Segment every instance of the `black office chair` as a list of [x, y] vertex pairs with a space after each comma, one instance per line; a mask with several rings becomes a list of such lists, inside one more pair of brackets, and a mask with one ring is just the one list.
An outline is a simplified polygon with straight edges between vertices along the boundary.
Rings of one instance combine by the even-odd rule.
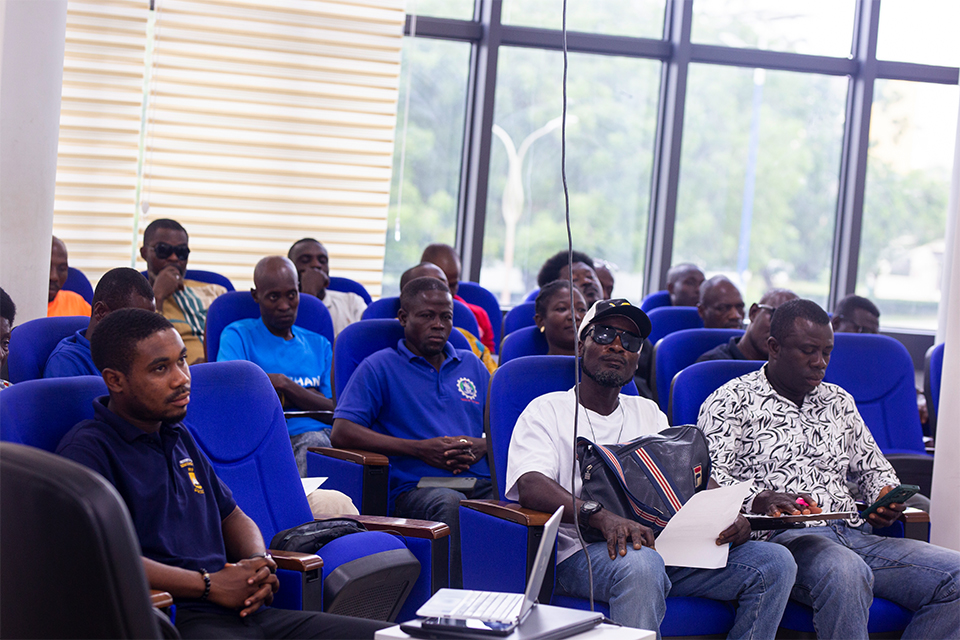
[[0, 443], [0, 552], [4, 561], [0, 578], [0, 638], [180, 638], [167, 617], [152, 606], [137, 537], [126, 507], [114, 488], [98, 474], [74, 462], [32, 447], [6, 442]]

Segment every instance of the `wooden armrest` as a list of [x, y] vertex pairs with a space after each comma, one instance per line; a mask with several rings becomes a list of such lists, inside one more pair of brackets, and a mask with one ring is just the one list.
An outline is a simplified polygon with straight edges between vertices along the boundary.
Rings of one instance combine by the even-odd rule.
[[309, 417], [317, 419], [326, 419], [332, 421], [333, 411], [327, 410], [284, 410], [284, 417]]
[[925, 511], [911, 507], [907, 507], [907, 509], [902, 513], [898, 519], [908, 524], [915, 523], [930, 523], [930, 518], [929, 513]]
[[412, 519], [367, 515], [355, 515], [350, 517], [362, 523], [371, 531], [392, 531], [408, 537], [431, 539], [435, 540], [450, 535], [450, 529], [446, 523]]
[[173, 605], [173, 598], [169, 592], [158, 590], [150, 590], [150, 595], [152, 606], [155, 608], [162, 609]]
[[308, 450], [315, 453], [365, 466], [385, 466], [389, 465], [389, 459], [384, 455], [367, 451], [354, 449], [342, 449], [327, 447], [309, 447]]
[[525, 508], [518, 503], [492, 500], [471, 500], [461, 500], [461, 505], [499, 518], [527, 526], [543, 526], [552, 514]]
[[269, 549], [268, 551], [275, 561], [279, 568], [300, 572], [304, 572], [316, 569], [322, 568], [323, 564], [323, 559], [314, 554], [309, 554], [290, 551], [278, 550]]

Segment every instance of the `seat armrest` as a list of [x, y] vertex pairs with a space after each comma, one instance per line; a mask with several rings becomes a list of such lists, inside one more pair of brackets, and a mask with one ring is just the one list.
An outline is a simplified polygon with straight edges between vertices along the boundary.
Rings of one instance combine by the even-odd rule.
[[154, 608], [163, 609], [173, 605], [173, 599], [170, 593], [163, 591], [150, 589], [150, 595], [151, 603]]
[[407, 537], [420, 538], [434, 540], [445, 537], [450, 536], [450, 529], [445, 523], [431, 521], [360, 514], [350, 517], [364, 524], [369, 531], [384, 531], [395, 532]]
[[315, 554], [300, 553], [291, 551], [270, 549], [268, 551], [271, 555], [279, 568], [303, 573], [308, 571], [323, 568], [323, 560]]
[[898, 520], [902, 521], [907, 524], [918, 523], [930, 523], [930, 518], [929, 513], [925, 511], [911, 507], [907, 507], [907, 509], [899, 516]]
[[389, 465], [389, 459], [384, 455], [367, 451], [355, 449], [341, 449], [329, 447], [309, 447], [309, 451], [322, 455], [366, 466], [385, 466]]
[[522, 507], [519, 503], [493, 500], [470, 500], [461, 500], [461, 506], [476, 510], [488, 515], [529, 527], [543, 527], [552, 514]]

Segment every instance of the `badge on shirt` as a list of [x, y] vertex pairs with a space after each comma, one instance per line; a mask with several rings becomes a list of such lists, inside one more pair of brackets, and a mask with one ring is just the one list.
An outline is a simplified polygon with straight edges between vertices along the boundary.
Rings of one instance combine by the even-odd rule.
[[469, 378], [459, 378], [456, 383], [457, 389], [464, 399], [476, 403], [477, 391], [476, 385]]
[[199, 482], [195, 474], [193, 462], [191, 458], [185, 458], [179, 462], [180, 467], [186, 470], [194, 488], [194, 491], [199, 494], [204, 494], [204, 490], [202, 486]]

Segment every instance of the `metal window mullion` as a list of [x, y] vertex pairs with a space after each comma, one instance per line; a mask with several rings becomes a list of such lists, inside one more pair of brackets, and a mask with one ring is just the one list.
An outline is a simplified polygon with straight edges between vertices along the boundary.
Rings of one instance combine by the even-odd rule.
[[833, 308], [840, 298], [856, 290], [859, 252], [861, 237], [871, 112], [878, 66], [876, 56], [880, 0], [859, 0], [854, 43], [854, 58], [858, 64], [858, 71], [852, 78], [848, 95], [835, 232], [828, 308]]
[[672, 50], [671, 58], [664, 63], [662, 76], [653, 168], [651, 182], [651, 199], [644, 273], [644, 294], [661, 289], [665, 281], [672, 257], [680, 165], [680, 160], [687, 80], [691, 53], [692, 0], [669, 0], [665, 23], [665, 31]]
[[466, 130], [458, 209], [456, 244], [462, 263], [461, 279], [469, 281], [478, 281], [482, 262], [486, 211], [487, 207], [490, 158], [498, 59], [501, 40], [501, 19], [502, 0], [480, 0], [479, 17], [483, 35], [473, 52], [466, 119]]

